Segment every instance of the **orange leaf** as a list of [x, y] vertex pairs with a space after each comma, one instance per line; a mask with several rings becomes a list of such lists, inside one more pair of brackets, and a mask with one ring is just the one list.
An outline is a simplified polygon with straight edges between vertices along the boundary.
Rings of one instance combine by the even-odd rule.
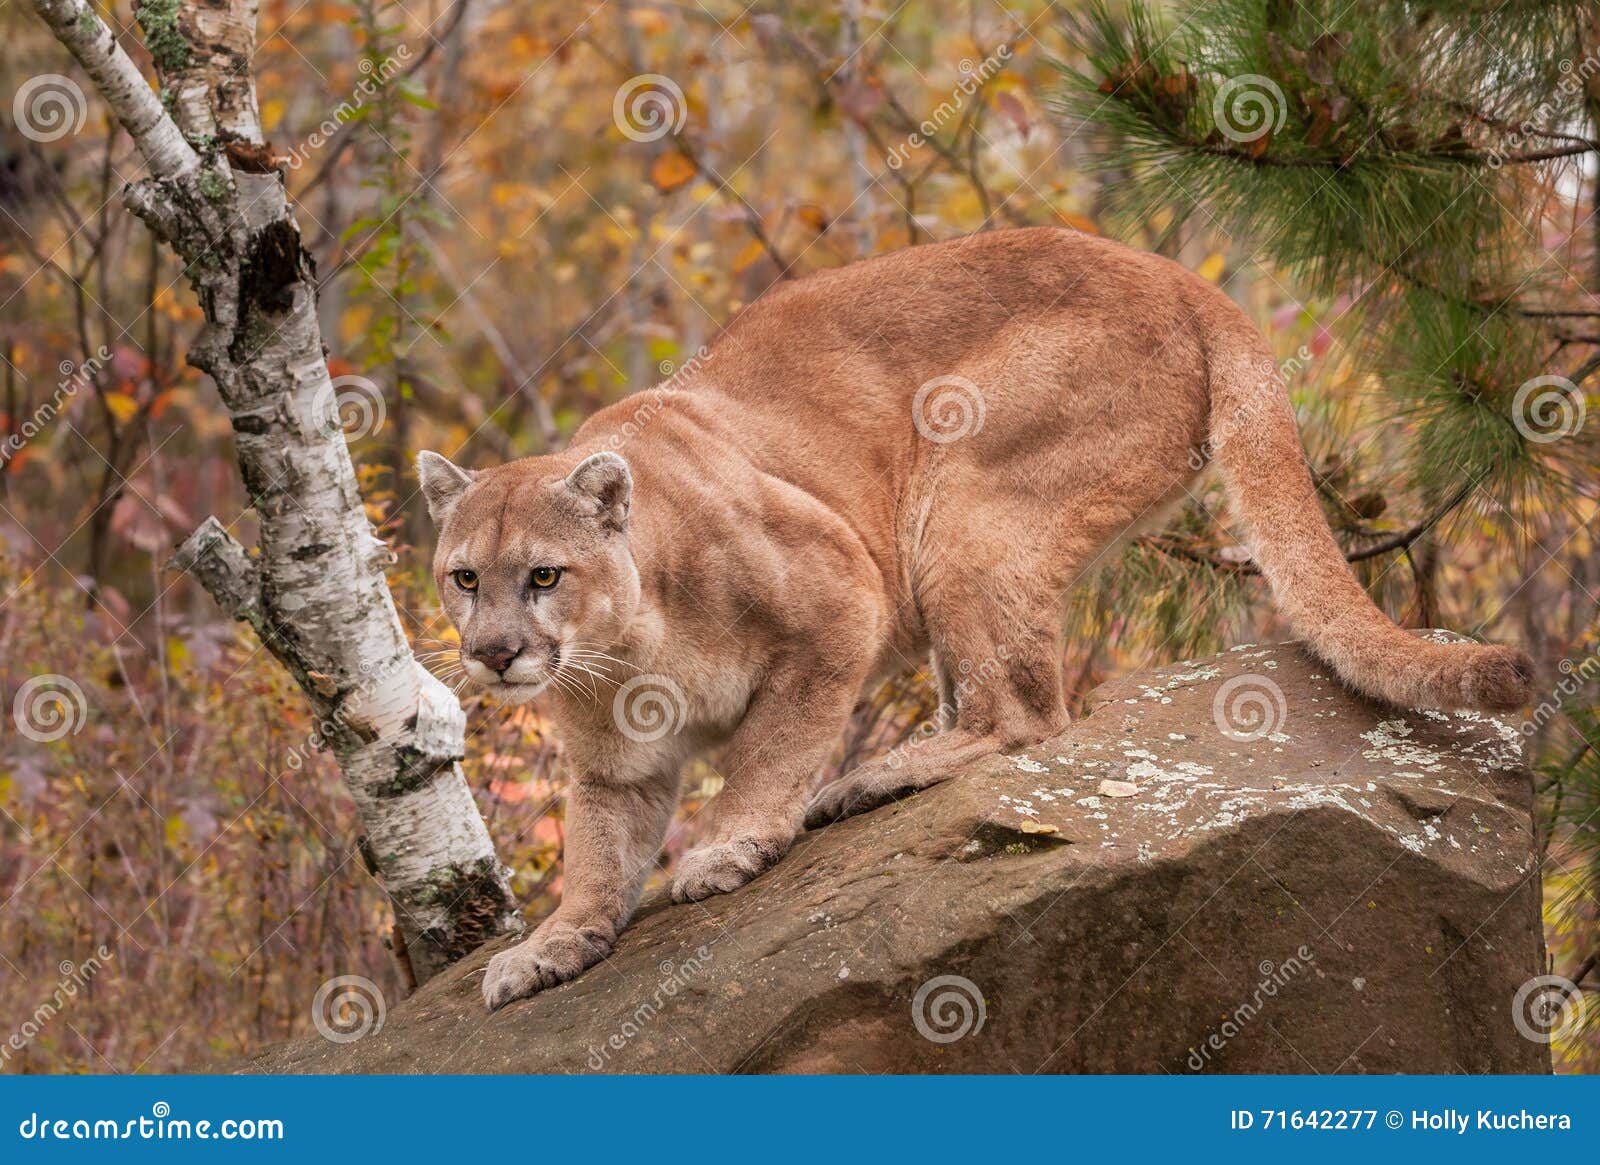
[[627, 12], [627, 18], [630, 24], [648, 35], [657, 34], [666, 30], [671, 26], [666, 14], [650, 9], [634, 9]]
[[490, 790], [499, 800], [509, 803], [519, 803], [527, 798], [529, 791], [529, 785], [514, 781], [494, 779], [490, 783]]
[[739, 252], [734, 261], [732, 267], [735, 273], [742, 272], [765, 256], [766, 252], [759, 240], [753, 239]]
[[826, 211], [818, 205], [809, 203], [799, 206], [795, 212], [798, 219], [819, 233], [825, 231], [829, 225], [829, 221]]
[[152, 420], [159, 420], [173, 401], [175, 392], [169, 389], [159, 393], [152, 401], [149, 412]]
[[1095, 223], [1087, 217], [1068, 211], [1056, 210], [1056, 216], [1063, 224], [1081, 232], [1098, 235], [1099, 231]]
[[679, 188], [692, 180], [698, 171], [693, 161], [680, 152], [673, 151], [659, 155], [651, 166], [650, 177], [653, 184], [664, 194]]

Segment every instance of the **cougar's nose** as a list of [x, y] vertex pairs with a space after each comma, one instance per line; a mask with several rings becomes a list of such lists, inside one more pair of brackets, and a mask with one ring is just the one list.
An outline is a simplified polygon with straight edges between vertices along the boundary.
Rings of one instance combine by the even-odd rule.
[[471, 657], [497, 673], [503, 673], [520, 652], [520, 648], [513, 648], [503, 644], [493, 644], [471, 650]]

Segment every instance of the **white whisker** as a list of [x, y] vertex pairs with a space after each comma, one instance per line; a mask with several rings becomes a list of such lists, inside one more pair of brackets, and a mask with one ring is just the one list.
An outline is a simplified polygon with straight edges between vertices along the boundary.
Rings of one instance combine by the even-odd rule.
[[[565, 663], [552, 670], [552, 676], [569, 678], [576, 686], [583, 683], [570, 673]], [[598, 698], [598, 693], [591, 678], [589, 682], [589, 695], [593, 698]], [[582, 668], [572, 670], [583, 671]], [[591, 674], [586, 672], [583, 674]]]
[[609, 684], [615, 683], [612, 677], [606, 672], [594, 670], [588, 666], [575, 662], [563, 667], [570, 667], [572, 671], [580, 673]]
[[582, 689], [573, 678], [564, 675], [562, 669], [558, 668], [553, 670], [549, 673], [552, 681], [562, 690], [577, 699], [582, 699], [585, 694]]
[[617, 664], [638, 671], [642, 670], [637, 665], [604, 652], [594, 650], [577, 644], [567, 650], [571, 656], [593, 660], [601, 660]]

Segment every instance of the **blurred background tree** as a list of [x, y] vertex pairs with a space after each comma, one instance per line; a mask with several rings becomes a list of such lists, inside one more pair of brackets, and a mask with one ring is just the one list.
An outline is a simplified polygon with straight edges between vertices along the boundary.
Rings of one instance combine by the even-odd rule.
[[[1518, 390], [1540, 375], [1570, 380], [1526, 419], [1544, 437], [1581, 398], [1597, 350], [1594, 30], [1575, 4], [1304, 5], [1226, 3], [1090, 10], [1075, 3], [623, 2], [587, 8], [496, 0], [263, 0], [257, 68], [263, 115], [317, 268], [332, 371], [353, 387], [347, 423], [371, 513], [396, 552], [393, 588], [420, 651], [452, 650], [426, 574], [428, 545], [408, 458], [430, 446], [477, 465], [557, 448], [594, 409], [665, 377], [772, 283], [909, 245], [1005, 226], [1054, 224], [1107, 233], [1179, 259], [1244, 303], [1278, 349], [1334, 524], [1384, 608], [1413, 625], [1440, 624], [1530, 644], [1554, 685], [1566, 658], [1575, 690], [1535, 726], [1549, 820], [1551, 933], [1559, 970], [1575, 971], [1594, 940], [1594, 677], [1593, 426], [1538, 442], [1516, 428]], [[75, 731], [0, 737], [0, 1015], [31, 1013], [62, 972], [104, 943], [116, 957], [90, 986], [95, 1002], [53, 1022], [7, 1068], [163, 1071], [215, 1062], [308, 1028], [317, 985], [353, 971], [400, 995], [382, 948], [384, 905], [354, 849], [352, 815], [291, 689], [190, 583], [160, 572], [171, 543], [211, 510], [252, 541], [225, 420], [183, 355], [199, 318], [176, 268], [117, 201], [139, 168], [130, 143], [30, 13], [1, 9], [0, 363], [0, 696], [45, 673], [65, 680]], [[1279, 632], [1210, 491], [1076, 597], [1067, 663], [1075, 697], [1127, 670]], [[535, 918], [560, 892], [560, 750], [534, 711], [486, 709], [468, 695], [473, 747], [464, 769]], [[925, 675], [906, 675], [862, 703], [837, 763], [893, 746], [933, 709]], [[1228, 79], [1255, 74], [1283, 93], [1265, 134], [1211, 110]], [[702, 764], [662, 863], [682, 851], [721, 778]], [[136, 61], [149, 62], [126, 0], [99, 5]], [[1557, 1051], [1577, 1067], [1593, 1046], [1577, 1038]]]

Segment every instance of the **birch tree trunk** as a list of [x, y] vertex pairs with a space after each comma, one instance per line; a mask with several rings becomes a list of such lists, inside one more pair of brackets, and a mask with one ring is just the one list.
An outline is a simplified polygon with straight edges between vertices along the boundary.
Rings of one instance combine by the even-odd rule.
[[335, 753], [361, 818], [363, 856], [393, 901], [403, 956], [419, 983], [495, 934], [521, 928], [506, 876], [457, 762], [464, 754], [464, 713], [452, 694], [414, 660], [383, 575], [390, 556], [365, 517], [322, 348], [312, 266], [287, 203], [282, 176], [262, 139], [250, 61], [255, 46], [257, 0], [145, 0], [136, 11], [165, 93], [158, 97], [86, 0], [31, 0], [36, 10], [86, 71], [141, 151], [151, 176], [127, 188], [124, 203], [183, 258], [207, 321], [187, 358], [213, 378], [234, 427], [240, 471], [259, 520], [259, 552], [250, 555], [211, 517], [179, 549], [173, 565], [194, 575], [228, 614], [251, 623], [264, 646], [289, 669], [306, 693], [318, 721], [318, 735]]

